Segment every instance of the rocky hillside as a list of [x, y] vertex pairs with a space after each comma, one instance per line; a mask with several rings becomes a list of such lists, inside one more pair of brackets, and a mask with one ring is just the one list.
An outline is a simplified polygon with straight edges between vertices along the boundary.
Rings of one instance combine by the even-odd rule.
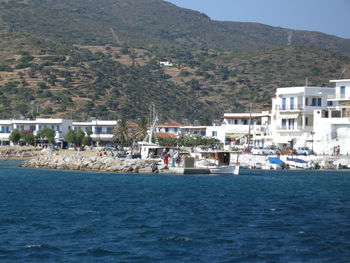
[[[95, 0], [48, 0], [0, 0], [0, 118], [27, 117], [61, 117], [84, 121], [89, 117], [108, 119], [126, 118], [131, 119], [147, 117], [150, 106], [154, 105], [164, 121], [200, 120], [204, 125], [214, 118], [220, 118], [224, 111], [246, 111], [250, 101], [257, 111], [268, 105], [277, 87], [303, 85], [307, 77], [309, 85], [328, 86], [328, 80], [343, 77], [350, 78], [350, 57], [345, 54], [350, 46], [346, 40], [312, 32], [293, 31], [248, 23], [216, 22], [197, 12], [179, 8], [161, 0]], [[170, 67], [160, 67], [159, 61], [171, 61], [174, 65]], [[288, 34], [289, 43], [285, 43]], [[305, 38], [297, 38], [298, 34]]]
[[214, 21], [202, 13], [181, 8], [162, 0], [28, 0], [0, 0], [0, 25], [8, 31], [26, 33], [41, 38], [62, 41], [66, 43], [90, 45], [123, 44], [146, 47], [157, 46], [166, 47], [170, 45], [183, 46], [192, 48], [197, 47], [215, 48], [235, 50], [246, 50], [259, 49], [273, 46], [290, 45], [303, 45], [314, 46], [350, 55], [350, 40], [343, 39], [317, 32], [291, 30], [254, 23], [226, 22]]

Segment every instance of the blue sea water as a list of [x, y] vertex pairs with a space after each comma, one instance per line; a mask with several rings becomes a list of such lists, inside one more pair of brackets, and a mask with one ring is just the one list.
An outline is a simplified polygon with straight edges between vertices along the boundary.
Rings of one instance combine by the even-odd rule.
[[0, 262], [169, 262], [209, 262], [350, 262], [350, 172], [292, 171], [242, 171], [242, 176], [208, 176], [204, 175], [190, 176], [168, 175], [127, 175], [18, 168], [18, 162], [0, 161]]

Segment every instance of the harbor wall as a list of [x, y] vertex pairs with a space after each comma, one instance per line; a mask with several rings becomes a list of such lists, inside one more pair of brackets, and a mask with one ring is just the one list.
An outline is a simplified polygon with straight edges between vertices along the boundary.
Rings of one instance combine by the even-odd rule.
[[45, 154], [26, 161], [20, 167], [41, 168], [51, 169], [68, 170], [75, 170], [94, 171], [105, 172], [128, 173], [137, 173], [146, 171], [151, 172], [150, 165], [156, 161], [149, 160], [117, 158], [109, 157], [99, 157], [101, 156], [92, 157], [82, 156], [78, 154], [74, 155], [67, 155]]

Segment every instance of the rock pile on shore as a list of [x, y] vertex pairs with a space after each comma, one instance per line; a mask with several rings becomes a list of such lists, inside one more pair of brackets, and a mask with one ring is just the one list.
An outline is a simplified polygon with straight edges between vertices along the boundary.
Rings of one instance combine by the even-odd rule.
[[27, 146], [3, 146], [1, 147], [0, 148], [0, 159], [25, 159], [33, 157], [39, 155], [42, 149], [41, 147]]
[[73, 170], [96, 171], [107, 172], [130, 173], [137, 173], [141, 171], [147, 170], [151, 171], [150, 166], [154, 161], [137, 159], [131, 159], [107, 157], [89, 157], [78, 155], [64, 155], [46, 154], [34, 158], [24, 162], [21, 166], [23, 167], [40, 168], [56, 169], [67, 170]]

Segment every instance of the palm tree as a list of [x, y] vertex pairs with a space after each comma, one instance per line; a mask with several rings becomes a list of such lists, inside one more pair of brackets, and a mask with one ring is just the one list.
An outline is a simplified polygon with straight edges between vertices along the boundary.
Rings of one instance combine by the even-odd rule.
[[118, 126], [114, 129], [113, 134], [113, 141], [123, 146], [128, 145], [129, 145], [132, 139], [132, 136], [131, 131], [126, 120], [124, 119], [122, 119], [118, 121]]
[[147, 128], [147, 123], [148, 125], [146, 118], [145, 119], [144, 117], [139, 120], [138, 125], [134, 130], [134, 132], [133, 136], [136, 141], [143, 141], [146, 137], [148, 135]]

